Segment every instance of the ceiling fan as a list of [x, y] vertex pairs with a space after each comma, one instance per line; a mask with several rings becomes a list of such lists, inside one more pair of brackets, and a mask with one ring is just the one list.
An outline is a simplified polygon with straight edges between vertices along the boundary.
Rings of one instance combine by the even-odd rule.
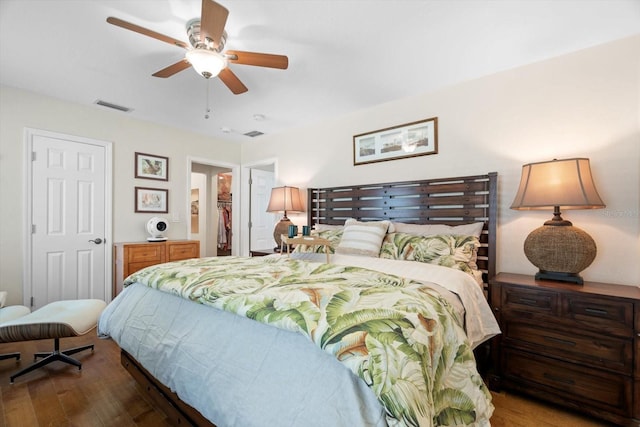
[[288, 69], [288, 56], [261, 53], [229, 50], [223, 52], [226, 41], [227, 35], [224, 29], [229, 12], [225, 7], [212, 0], [202, 0], [201, 18], [189, 21], [186, 26], [189, 44], [173, 38], [139, 26], [114, 17], [107, 17], [108, 23], [181, 47], [187, 50], [185, 58], [153, 74], [156, 77], [167, 78], [190, 67], [207, 79], [218, 76], [227, 87], [235, 94], [240, 94], [246, 92], [247, 88], [227, 65], [233, 63], [280, 69]]

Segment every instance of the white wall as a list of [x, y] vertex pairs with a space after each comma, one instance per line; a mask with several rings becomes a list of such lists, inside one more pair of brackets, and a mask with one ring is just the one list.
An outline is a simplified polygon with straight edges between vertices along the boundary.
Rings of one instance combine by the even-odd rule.
[[[640, 106], [640, 35], [630, 38], [456, 85], [436, 92], [418, 95], [313, 126], [243, 144], [242, 157], [243, 163], [271, 157], [278, 157], [280, 184], [303, 187], [344, 185], [457, 176], [497, 171], [499, 175], [499, 191], [498, 270], [531, 274], [537, 270], [524, 256], [522, 246], [527, 234], [552, 216], [551, 212], [513, 211], [509, 208], [515, 194], [523, 164], [555, 158], [590, 157], [594, 179], [607, 208], [602, 210], [568, 211], [562, 216], [592, 235], [598, 246], [598, 254], [593, 264], [581, 274], [588, 280], [640, 285]], [[439, 119], [439, 154], [365, 165], [353, 166], [353, 135], [435, 116]], [[306, 220], [303, 214], [291, 219], [299, 224]]]
[[[174, 239], [187, 238], [187, 221], [190, 221], [187, 156], [212, 159], [235, 164], [240, 164], [240, 149], [237, 143], [218, 141], [202, 135], [132, 119], [122, 113], [70, 103], [5, 86], [0, 86], [0, 288], [9, 291], [9, 303], [22, 302], [23, 170], [23, 130], [28, 127], [113, 142], [114, 168], [113, 199], [113, 241], [141, 241], [147, 238], [144, 226], [149, 218], [156, 215], [134, 213], [134, 187], [138, 186], [169, 189], [169, 211], [167, 218], [171, 221], [168, 237]], [[142, 152], [169, 157], [169, 182], [138, 179], [134, 178], [134, 152]]]

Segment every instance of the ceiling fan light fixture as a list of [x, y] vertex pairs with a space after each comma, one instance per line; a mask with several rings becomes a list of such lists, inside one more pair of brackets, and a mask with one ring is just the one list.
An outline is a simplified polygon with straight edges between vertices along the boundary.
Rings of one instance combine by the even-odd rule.
[[209, 78], [217, 76], [223, 69], [227, 67], [227, 60], [223, 55], [215, 51], [200, 48], [187, 51], [186, 58], [197, 73], [208, 79]]

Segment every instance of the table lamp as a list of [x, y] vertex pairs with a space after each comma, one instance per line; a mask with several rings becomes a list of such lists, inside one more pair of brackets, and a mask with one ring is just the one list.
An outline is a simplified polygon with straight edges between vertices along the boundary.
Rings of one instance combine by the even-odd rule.
[[529, 261], [539, 269], [535, 279], [563, 281], [583, 285], [583, 280], [579, 273], [590, 265], [594, 259], [597, 251], [595, 242], [585, 231], [573, 226], [571, 222], [562, 218], [560, 209], [592, 209], [605, 207], [595, 187], [590, 169], [589, 158], [573, 158], [526, 164], [522, 168], [521, 182], [510, 209], [523, 210], [536, 210], [553, 209], [553, 218], [529, 234], [524, 243], [524, 252]]
[[288, 234], [288, 226], [293, 224], [287, 217], [287, 211], [292, 212], [301, 212], [304, 210], [300, 197], [299, 189], [296, 187], [282, 186], [284, 187], [276, 187], [272, 188], [271, 194], [267, 210], [267, 212], [283, 212], [283, 217], [275, 226], [273, 236], [277, 245], [275, 250], [279, 251], [281, 247], [281, 234]]

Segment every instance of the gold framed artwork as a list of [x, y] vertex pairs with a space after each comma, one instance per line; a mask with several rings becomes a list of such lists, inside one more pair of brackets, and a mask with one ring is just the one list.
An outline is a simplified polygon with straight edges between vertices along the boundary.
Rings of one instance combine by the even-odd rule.
[[135, 152], [135, 178], [159, 180], [168, 181], [168, 173], [169, 161], [168, 157], [159, 156], [150, 154]]
[[427, 119], [357, 135], [353, 136], [353, 150], [354, 166], [359, 165], [418, 156], [438, 154], [437, 121], [437, 117]]

